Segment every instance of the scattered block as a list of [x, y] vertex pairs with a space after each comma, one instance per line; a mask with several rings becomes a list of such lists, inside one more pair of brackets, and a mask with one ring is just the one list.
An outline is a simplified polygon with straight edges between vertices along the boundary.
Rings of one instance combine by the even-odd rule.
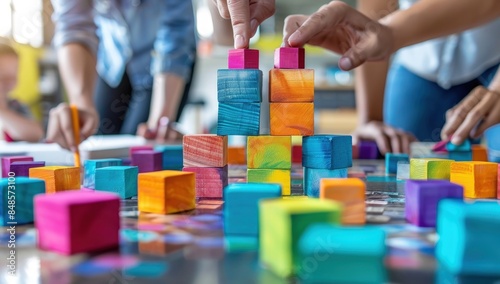
[[162, 214], [167, 214], [180, 212], [194, 209], [196, 196], [195, 181], [195, 174], [190, 172], [174, 171], [169, 170], [156, 172], [138, 174], [138, 210], [141, 212], [146, 212]]
[[339, 224], [341, 216], [341, 205], [335, 201], [315, 199], [298, 199], [264, 200], [259, 203], [259, 236], [260, 240], [259, 253], [260, 261], [276, 274], [282, 277], [287, 277], [297, 273], [297, 269], [301, 266], [298, 245], [300, 239], [309, 226], [318, 223], [326, 223]]
[[12, 177], [8, 178], [4, 178], [0, 179], [0, 226], [19, 225], [32, 223], [34, 220], [33, 207], [34, 209], [33, 199], [36, 195], [45, 193], [45, 181], [38, 179], [32, 179], [25, 177]]
[[29, 177], [29, 169], [31, 168], [42, 167], [46, 166], [44, 161], [20, 161], [18, 162], [12, 162], [10, 165], [10, 172], [15, 173], [13, 174], [17, 177]]
[[340, 169], [352, 167], [352, 137], [345, 135], [316, 135], [314, 136], [303, 137], [303, 143], [302, 147], [303, 155], [303, 166], [308, 168], [325, 169]]
[[470, 140], [466, 140], [460, 145], [456, 145], [450, 142], [449, 141], [446, 145], [446, 150], [449, 152], [470, 152], [472, 149], [472, 145]]
[[305, 52], [304, 48], [286, 47], [276, 48], [274, 55], [274, 68], [283, 69], [305, 69]]
[[247, 164], [246, 149], [245, 147], [229, 147], [227, 152], [228, 158], [228, 164], [233, 165], [245, 165]]
[[410, 179], [437, 179], [450, 180], [450, 166], [453, 160], [432, 158], [424, 158], [418, 159], [412, 158], [414, 159], [410, 159]]
[[320, 180], [324, 178], [348, 178], [348, 168], [331, 170], [327, 169], [322, 169], [304, 168], [304, 179], [303, 177], [304, 194], [310, 197], [318, 198], [320, 194]]
[[123, 167], [124, 166], [130, 166], [132, 165], [132, 161], [131, 158], [127, 157], [128, 158], [123, 158], [121, 159]]
[[59, 166], [45, 166], [47, 167], [29, 168], [29, 177], [41, 179], [45, 181], [46, 193], [54, 193], [63, 191], [74, 190], [79, 190], [81, 186], [81, 176], [79, 167]]
[[195, 173], [195, 179], [196, 197], [201, 198], [223, 198], [223, 190], [228, 184], [228, 167], [226, 166], [221, 168], [212, 168], [190, 167], [184, 167], [182, 171]]
[[163, 153], [158, 151], [150, 150], [143, 150], [141, 151], [137, 151], [132, 154], [132, 165], [137, 166], [140, 174], [141, 173], [160, 171], [163, 169]]
[[83, 187], [91, 189], [95, 189], [95, 179], [96, 169], [106, 167], [114, 166], [118, 166], [122, 165], [122, 160], [118, 159], [100, 159], [98, 160], [88, 160], [84, 161], [84, 176]]
[[397, 163], [397, 180], [406, 180], [410, 179], [410, 166], [409, 162], [408, 162], [401, 161]]
[[327, 178], [325, 179], [321, 179], [320, 184], [320, 199], [327, 199], [336, 201], [342, 204], [343, 208], [341, 221], [343, 225], [361, 225], [366, 223], [366, 212], [365, 200], [366, 186], [364, 182], [357, 178], [334, 178], [336, 179]]
[[498, 172], [499, 174], [497, 176], [497, 199], [500, 199], [500, 163], [498, 166]]
[[27, 156], [6, 156], [8, 157], [3, 157], [1, 158], [2, 168], [2, 177], [8, 177], [9, 172], [11, 171], [10, 166], [13, 162], [22, 162], [33, 161], [33, 157]]
[[487, 148], [482, 145], [472, 145], [472, 160], [475, 161], [488, 161], [488, 157]]
[[284, 195], [291, 195], [291, 171], [283, 169], [247, 169], [247, 181], [250, 183], [275, 183], [281, 185], [282, 193]]
[[456, 198], [457, 199], [463, 199], [463, 186], [444, 180], [407, 180], [405, 187], [405, 196], [406, 200], [405, 205], [405, 211], [406, 219], [412, 224], [421, 227], [435, 227], [437, 220], [438, 203], [444, 199]]
[[143, 145], [141, 146], [134, 146], [130, 147], [129, 152], [129, 157], [132, 157], [132, 155], [134, 152], [141, 151], [152, 151], [154, 150], [153, 146], [149, 145]]
[[183, 167], [183, 149], [182, 145], [158, 145], [154, 147], [155, 151], [161, 152], [163, 156], [162, 160], [163, 162], [163, 170], [181, 170]]
[[137, 195], [138, 180], [138, 175], [139, 171], [137, 166], [111, 166], [96, 169], [95, 176], [95, 190], [102, 191], [112, 192], [117, 194], [123, 199], [130, 198]]
[[314, 134], [314, 103], [270, 103], [270, 134], [274, 136], [305, 136]]
[[452, 162], [450, 169], [450, 181], [464, 187], [464, 198], [497, 198], [497, 192], [498, 166], [499, 164], [490, 162]]
[[361, 159], [377, 159], [379, 156], [379, 150], [377, 145], [375, 141], [371, 141], [365, 140], [364, 141], [360, 141], [358, 145], [358, 158]]
[[293, 145], [292, 148], [292, 163], [301, 164], [302, 164], [302, 145]]
[[219, 103], [218, 108], [218, 112], [217, 135], [223, 136], [230, 135], [239, 135], [244, 136], [259, 135], [260, 127], [260, 119], [261, 103]]
[[253, 49], [235, 49], [229, 50], [228, 59], [228, 69], [259, 69], [259, 50]]
[[455, 151], [453, 152], [449, 152], [448, 154], [448, 158], [455, 161], [471, 161], [473, 160], [473, 156], [472, 151], [465, 152], [465, 151]]
[[120, 202], [119, 197], [115, 194], [100, 192], [72, 191], [68, 191], [50, 195], [45, 194], [36, 196], [34, 201], [35, 217], [35, 227], [38, 233], [38, 247], [43, 250], [53, 251], [68, 255], [72, 254], [94, 252], [119, 247], [119, 238], [120, 220], [119, 216], [120, 208]]
[[291, 137], [287, 136], [249, 136], [247, 139], [247, 164], [249, 169], [291, 169], [292, 162], [291, 159], [291, 152], [292, 148], [291, 143]]
[[263, 75], [262, 71], [257, 69], [237, 70], [219, 69], [217, 75], [217, 85], [218, 103], [262, 103], [262, 79]]
[[269, 73], [269, 94], [270, 102], [283, 103], [287, 103], [314, 102], [314, 69], [296, 69], [292, 70], [280, 69], [271, 69]]
[[385, 165], [386, 173], [391, 174], [397, 174], [397, 170], [398, 162], [402, 161], [405, 162], [409, 162], [409, 158], [408, 154], [396, 153], [387, 153], [385, 156]]
[[227, 165], [227, 153], [228, 143], [227, 136], [203, 135], [186, 135], [183, 139], [183, 147], [184, 145], [183, 155], [184, 167], [223, 167]]

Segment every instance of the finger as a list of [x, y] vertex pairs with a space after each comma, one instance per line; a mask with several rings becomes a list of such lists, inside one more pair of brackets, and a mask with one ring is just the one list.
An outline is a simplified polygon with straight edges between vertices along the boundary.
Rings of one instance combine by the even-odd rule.
[[[302, 23], [296, 22], [299, 26], [287, 37], [287, 42], [289, 46], [296, 47], [301, 47], [307, 43], [318, 34], [325, 29], [328, 23], [327, 23], [326, 19], [328, 19], [328, 10], [325, 5], [316, 12], [310, 16], [304, 21]], [[334, 28], [334, 23], [331, 28]]]
[[250, 25], [251, 33], [250, 37], [254, 36], [260, 24], [270, 17], [275, 13], [275, 0], [266, 0], [264, 1], [260, 1], [255, 4], [251, 4], [250, 9]]
[[230, 19], [230, 13], [228, 9], [227, 2], [226, 0], [217, 0], [219, 1], [215, 1], [215, 5], [216, 4], [220, 14], [222, 18], [226, 19]]
[[233, 0], [228, 0], [227, 5], [233, 28], [234, 42], [234, 46], [236, 49], [247, 48], [249, 43], [250, 35], [250, 20], [249, 1]]
[[308, 16], [304, 15], [291, 15], [285, 18], [285, 20], [283, 30], [283, 42], [287, 48], [289, 45], [289, 38], [299, 27], [303, 25], [303, 24], [308, 18]]
[[387, 135], [390, 141], [392, 152], [393, 153], [401, 153], [402, 151], [402, 144], [399, 133], [396, 132], [393, 128], [387, 127], [383, 129], [386, 136]]
[[81, 112], [80, 119], [83, 124], [81, 127], [81, 131], [82, 141], [95, 134], [97, 130], [98, 120], [99, 119], [92, 114], [90, 114]]
[[60, 121], [60, 114], [57, 109], [53, 109], [51, 112], [51, 116], [49, 121], [48, 130], [47, 142], [51, 143], [55, 143], [59, 144], [62, 148], [69, 150], [70, 149], [68, 144], [64, 137], [64, 135], [61, 130]]
[[78, 149], [76, 144], [74, 131], [73, 127], [72, 120], [71, 110], [69, 106], [65, 104], [60, 104], [62, 105], [58, 106], [59, 110], [59, 119], [60, 131], [69, 149], [74, 152]]

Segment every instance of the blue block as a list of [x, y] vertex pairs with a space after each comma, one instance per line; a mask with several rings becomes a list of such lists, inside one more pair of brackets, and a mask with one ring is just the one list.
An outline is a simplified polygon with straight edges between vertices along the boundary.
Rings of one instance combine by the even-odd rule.
[[385, 165], [386, 173], [391, 174], [396, 174], [397, 172], [397, 163], [401, 161], [410, 163], [409, 162], [409, 158], [408, 154], [404, 154], [400, 153], [401, 154], [395, 153], [387, 153], [385, 156]]
[[[386, 247], [385, 243], [386, 235], [382, 228], [374, 227], [343, 227], [327, 224], [317, 224], [309, 227], [301, 237], [298, 245], [300, 266], [297, 273], [300, 279], [304, 280], [304, 283], [387, 283], [387, 273], [385, 269], [384, 260], [386, 253]], [[314, 260], [314, 267], [311, 265]]]
[[120, 159], [99, 159], [97, 160], [86, 160], [84, 163], [84, 176], [83, 187], [91, 189], [95, 189], [95, 175], [96, 169], [105, 167], [116, 166], [121, 166], [122, 164], [122, 160]]
[[138, 179], [138, 167], [134, 166], [113, 166], [111, 167], [100, 168], [96, 170], [95, 179], [95, 190], [102, 191], [113, 192], [119, 194], [122, 199], [130, 198], [137, 195]]
[[497, 275], [500, 271], [500, 247], [498, 237], [500, 234], [500, 205], [498, 201], [468, 201], [447, 199], [440, 202], [438, 206], [437, 232], [439, 236], [439, 240], [436, 246], [436, 256], [440, 263], [450, 270], [454, 274], [462, 274]]
[[[19, 225], [33, 223], [34, 219], [34, 209], [33, 200], [35, 195], [45, 193], [45, 181], [39, 179], [24, 177], [16, 177], [11, 179], [7, 178], [0, 179], [0, 226]], [[8, 224], [11, 222], [18, 222], [13, 224]], [[15, 214], [9, 214], [10, 211]]]
[[223, 103], [258, 103], [262, 102], [262, 80], [263, 74], [261, 70], [255, 69], [240, 69], [236, 70], [232, 69], [220, 69], [217, 73], [217, 84], [218, 102]]
[[472, 156], [472, 151], [467, 151], [469, 152], [463, 151], [454, 151], [448, 153], [449, 157], [449, 159], [456, 161], [472, 161], [473, 157]]
[[163, 170], [182, 170], [183, 166], [183, 149], [182, 145], [157, 145], [159, 146], [155, 146], [155, 151], [161, 152], [163, 155]]
[[470, 140], [466, 140], [460, 145], [456, 145], [449, 142], [446, 145], [446, 150], [449, 152], [470, 152], [472, 149], [471, 142]]
[[304, 179], [303, 183], [304, 187], [304, 194], [310, 197], [319, 197], [319, 193], [320, 181], [323, 178], [348, 178], [348, 169], [337, 169], [333, 170], [325, 169], [320, 169], [304, 168]]
[[261, 199], [270, 198], [277, 198], [282, 196], [282, 192], [281, 185], [277, 184], [245, 183], [235, 183], [227, 186], [224, 190], [224, 210], [223, 214], [224, 220], [224, 234], [227, 235], [250, 236], [258, 236], [258, 230], [259, 226], [258, 217], [258, 204]]
[[217, 135], [222, 136], [231, 135], [254, 136], [259, 135], [260, 123], [260, 111], [261, 107], [260, 103], [233, 103], [229, 104], [223, 103], [219, 103], [218, 116]]
[[303, 161], [303, 167], [319, 169], [331, 169], [329, 170], [348, 168], [352, 166], [352, 137], [345, 135], [317, 135], [311, 136], [303, 137], [302, 149]]

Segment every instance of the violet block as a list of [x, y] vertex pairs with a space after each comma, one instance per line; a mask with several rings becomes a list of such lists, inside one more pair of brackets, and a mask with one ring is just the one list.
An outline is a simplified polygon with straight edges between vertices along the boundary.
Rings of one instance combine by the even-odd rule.
[[229, 50], [228, 61], [228, 69], [259, 69], [259, 51], [255, 49], [235, 49]]
[[379, 151], [376, 142], [372, 141], [361, 141], [358, 145], [358, 149], [359, 153], [358, 155], [358, 159], [377, 159], [379, 156]]
[[141, 151], [137, 151], [132, 153], [132, 165], [138, 167], [140, 173], [152, 172], [159, 171], [163, 171], [163, 153], [158, 151], [146, 150]]
[[283, 69], [305, 69], [305, 52], [304, 48], [283, 47], [275, 50], [274, 57], [274, 68]]
[[24, 161], [32, 161], [34, 160], [33, 157], [27, 156], [6, 156], [8, 157], [3, 157], [1, 158], [2, 170], [2, 177], [8, 177], [9, 173], [10, 172], [11, 172], [10, 166], [13, 162]]
[[29, 177], [29, 169], [31, 168], [42, 167], [46, 166], [44, 161], [19, 161], [17, 162], [12, 162], [10, 166], [10, 171], [14, 173], [16, 177]]

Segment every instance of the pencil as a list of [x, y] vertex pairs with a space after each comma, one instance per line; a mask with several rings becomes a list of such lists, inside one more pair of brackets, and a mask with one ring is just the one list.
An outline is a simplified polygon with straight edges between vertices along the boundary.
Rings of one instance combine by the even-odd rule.
[[80, 128], [78, 110], [76, 106], [75, 105], [71, 105], [70, 107], [71, 111], [72, 122], [74, 137], [75, 142], [76, 146], [76, 151], [74, 154], [74, 159], [75, 167], [80, 167], [81, 163], [79, 150], [80, 138]]

